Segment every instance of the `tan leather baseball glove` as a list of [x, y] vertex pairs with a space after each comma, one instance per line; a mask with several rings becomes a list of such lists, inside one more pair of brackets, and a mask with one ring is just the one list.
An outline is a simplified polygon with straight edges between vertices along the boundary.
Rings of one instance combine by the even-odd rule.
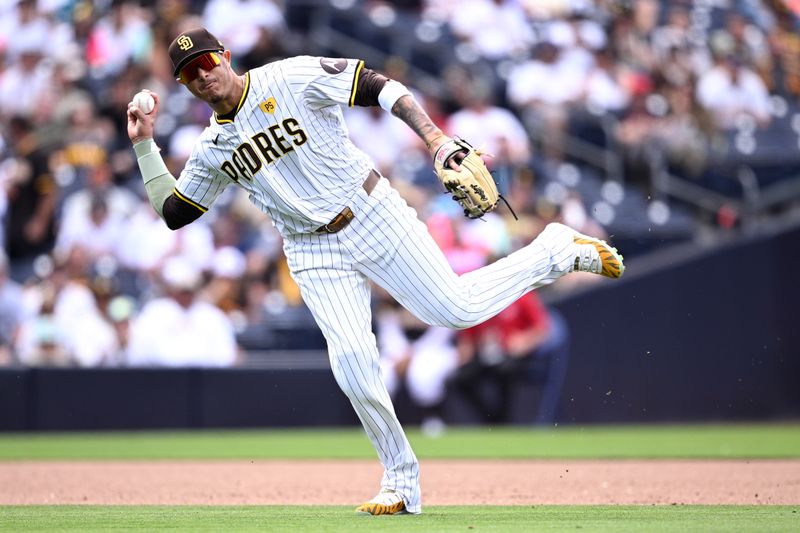
[[[434, 156], [434, 170], [448, 192], [452, 194], [452, 198], [463, 207], [465, 216], [469, 218], [478, 218], [495, 209], [498, 203], [499, 195], [496, 184], [493, 178], [481, 157], [481, 152], [462, 139], [455, 138], [445, 143], [438, 148]], [[460, 171], [454, 170], [448, 166], [452, 158], [461, 166]]]

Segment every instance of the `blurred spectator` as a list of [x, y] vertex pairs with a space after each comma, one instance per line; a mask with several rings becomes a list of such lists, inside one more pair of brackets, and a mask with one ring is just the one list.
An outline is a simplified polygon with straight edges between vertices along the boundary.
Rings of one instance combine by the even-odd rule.
[[57, 263], [46, 266], [42, 263], [37, 268], [37, 274], [41, 276], [41, 282], [27, 286], [24, 293], [23, 307], [31, 309], [31, 316], [23, 323], [16, 347], [18, 356], [23, 363], [45, 366], [73, 366], [90, 367], [115, 364], [118, 345], [114, 331], [106, 319], [102, 310], [115, 289], [113, 279], [96, 274], [89, 275], [88, 257], [81, 248], [75, 248]]
[[567, 342], [563, 324], [554, 325], [548, 312], [535, 291], [525, 295], [496, 316], [477, 326], [458, 332], [457, 341], [459, 367], [452, 379], [453, 386], [470, 404], [482, 420], [490, 424], [507, 423], [512, 421], [513, 394], [518, 383], [535, 377], [543, 382], [544, 386], [537, 416], [538, 422], [547, 423], [553, 420], [563, 381], [567, 354]]
[[152, 43], [152, 34], [148, 23], [141, 8], [131, 0], [112, 0], [109, 12], [100, 18], [95, 24], [88, 38], [86, 45], [86, 58], [94, 76], [101, 79], [117, 75], [131, 63], [142, 62], [150, 58]]
[[84, 248], [91, 258], [95, 259], [105, 256], [114, 255], [116, 248], [119, 246], [123, 220], [111, 216], [107, 200], [102, 193], [96, 193], [91, 199], [88, 216], [80, 219], [74, 219], [59, 232], [54, 252], [57, 256], [68, 254], [72, 248], [79, 247]]
[[14, 115], [33, 116], [41, 102], [46, 99], [52, 74], [52, 70], [49, 63], [43, 60], [41, 45], [38, 41], [24, 42], [17, 48], [20, 58], [16, 61], [11, 63], [0, 78], [0, 114], [8, 118]]
[[64, 187], [69, 187], [70, 192], [81, 189], [88, 184], [92, 189], [108, 188], [111, 177], [101, 173], [109, 172], [110, 168], [101, 169], [99, 174], [94, 174], [96, 168], [109, 163], [108, 158], [114, 139], [115, 132], [114, 127], [108, 119], [98, 116], [96, 107], [92, 100], [78, 97], [73, 101], [68, 109], [67, 128], [64, 133], [63, 146], [55, 155], [54, 160]]
[[474, 80], [463, 94], [461, 103], [462, 108], [450, 116], [445, 129], [451, 135], [461, 136], [476, 147], [493, 156], [486, 159], [487, 166], [494, 170], [502, 170], [509, 174], [514, 167], [527, 164], [530, 156], [529, 139], [523, 125], [517, 117], [508, 110], [492, 104], [491, 86], [479, 80]]
[[61, 325], [56, 320], [54, 314], [56, 299], [55, 287], [49, 284], [45, 284], [41, 291], [42, 298], [37, 312], [22, 322], [15, 346], [15, 350], [21, 363], [30, 366], [71, 366], [73, 361], [66, 347], [66, 333]]
[[171, 231], [164, 226], [163, 222], [148, 203], [142, 203], [135, 214], [129, 219], [122, 233], [118, 255], [123, 266], [132, 270], [150, 274], [154, 274], [170, 257], [177, 256], [185, 257], [200, 269], [206, 269], [210, 264], [214, 252], [213, 235], [208, 226], [202, 221], [187, 226], [176, 231]]
[[[50, 26], [46, 18], [39, 13], [36, 0], [19, 0], [16, 4], [16, 8], [4, 12], [0, 10], [0, 33], [7, 42], [5, 43], [10, 59], [15, 60], [25, 53], [48, 41], [50, 30]], [[8, 3], [13, 5], [13, 1]], [[13, 34], [13, 39], [9, 38]]]
[[168, 155], [165, 160], [169, 170], [175, 175], [179, 175], [190, 155], [195, 143], [204, 129], [201, 125], [192, 123], [180, 126], [173, 131], [170, 137]]
[[242, 252], [231, 246], [224, 246], [215, 251], [211, 266], [211, 277], [201, 293], [200, 298], [214, 305], [226, 314], [238, 329], [243, 328], [246, 323], [243, 279], [246, 269], [246, 257]]
[[[105, 212], [103, 216], [106, 221], [117, 226], [117, 231], [121, 231], [121, 225], [134, 214], [142, 202], [136, 195], [129, 190], [114, 184], [112, 170], [109, 163], [99, 163], [89, 171], [86, 186], [66, 196], [63, 202], [61, 218], [62, 223], [59, 232], [59, 241], [66, 239], [65, 235], [82, 233], [98, 221], [94, 219], [99, 215], [95, 210], [101, 206]], [[109, 244], [119, 244], [119, 233], [113, 233]], [[110, 252], [117, 246], [101, 246]]]
[[588, 74], [587, 64], [571, 62], [562, 55], [562, 48], [552, 41], [545, 41], [537, 45], [532, 59], [517, 65], [510, 72], [507, 88], [508, 99], [521, 113], [525, 113], [529, 126], [544, 138], [548, 154], [558, 158], [562, 155], [563, 138], [571, 106], [577, 102], [582, 95]]
[[596, 115], [602, 115], [606, 113], [617, 113], [626, 109], [630, 101], [630, 95], [627, 88], [608, 48], [602, 48], [594, 51], [594, 61], [586, 76], [580, 97], [589, 112]]
[[[699, 39], [693, 31], [690, 11], [687, 5], [681, 4], [675, 4], [668, 7], [665, 24], [654, 29], [652, 37], [652, 47], [660, 64], [678, 60], [687, 72], [694, 74], [703, 72], [711, 67], [711, 59], [703, 38]], [[670, 82], [677, 84], [680, 80], [667, 76]], [[665, 71], [662, 65], [660, 70]]]
[[380, 107], [355, 107], [347, 111], [346, 118], [351, 140], [373, 160], [376, 170], [387, 176], [398, 177], [395, 169], [401, 159], [406, 159], [413, 156], [419, 145], [419, 139], [401, 120], [386, 112]]
[[797, 20], [788, 10], [784, 9], [777, 12], [777, 23], [775, 29], [768, 36], [771, 49], [775, 59], [776, 71], [773, 75], [775, 89], [782, 92], [796, 97], [800, 96], [800, 34]]
[[620, 4], [626, 7], [630, 6], [630, 10], [626, 9], [618, 12], [616, 17], [612, 21], [611, 35], [612, 45], [616, 52], [619, 60], [628, 68], [636, 72], [652, 72], [658, 67], [658, 57], [652, 45], [660, 13], [660, 3], [656, 0], [637, 0], [632, 2], [625, 2]]
[[116, 362], [119, 349], [116, 332], [104, 314], [104, 309], [113, 290], [111, 280], [99, 276], [89, 279], [79, 277], [80, 273], [88, 269], [79, 265], [67, 267], [70, 278], [58, 294], [54, 310], [54, 318], [57, 325], [63, 333], [62, 344], [73, 365], [84, 367], [107, 366]]
[[132, 366], [161, 366], [170, 367], [187, 366], [222, 367], [236, 364], [237, 351], [232, 324], [228, 318], [220, 309], [195, 297], [196, 292], [201, 288], [201, 271], [189, 261], [179, 258], [171, 258], [164, 266], [161, 274], [167, 295], [146, 303], [132, 324], [128, 349], [128, 364]]
[[524, 52], [533, 41], [534, 37], [525, 12], [516, 0], [468, 0], [459, 3], [458, 7], [451, 12], [450, 25], [452, 31], [460, 40], [471, 45], [480, 56], [492, 60], [498, 60]]
[[11, 269], [11, 277], [17, 281], [24, 281], [31, 275], [33, 261], [38, 255], [49, 252], [55, 243], [55, 217], [58, 194], [58, 187], [50, 171], [47, 154], [40, 145], [39, 138], [30, 121], [20, 116], [15, 116], [8, 123], [12, 159], [5, 161], [4, 165], [3, 188], [8, 201], [8, 210], [5, 225], [5, 243]]
[[740, 56], [735, 55], [734, 44], [728, 34], [716, 33], [712, 44], [714, 48], [715, 66], [701, 75], [698, 80], [696, 92], [699, 103], [712, 114], [719, 128], [727, 130], [735, 128], [740, 117], [750, 117], [756, 121], [759, 126], [764, 127], [770, 123], [770, 102], [768, 90], [762, 78], [747, 65]]
[[448, 262], [457, 274], [465, 273], [479, 268], [486, 265], [490, 251], [482, 241], [478, 240], [465, 239], [462, 229], [466, 223], [460, 213], [450, 216], [443, 213], [435, 213], [428, 217], [426, 224], [429, 232], [443, 252]]
[[616, 132], [616, 139], [620, 143], [626, 163], [625, 175], [629, 181], [642, 183], [650, 189], [652, 177], [651, 170], [654, 161], [664, 161], [685, 175], [697, 176], [705, 169], [711, 139], [715, 131], [714, 119], [711, 114], [699, 105], [691, 86], [664, 86], [661, 94], [649, 89], [635, 94], [630, 108], [621, 120]]
[[751, 68], [768, 84], [771, 80], [773, 60], [768, 41], [763, 31], [757, 26], [749, 22], [743, 13], [732, 10], [726, 13], [725, 26], [724, 30], [731, 39], [732, 43], [732, 54], [740, 59]]
[[116, 339], [117, 351], [108, 361], [110, 366], [123, 366], [129, 359], [128, 349], [130, 341], [130, 333], [131, 325], [136, 313], [136, 302], [132, 297], [123, 295], [117, 295], [110, 299], [107, 304], [105, 310], [105, 314], [114, 330]]
[[263, 64], [266, 59], [277, 56], [280, 50], [280, 40], [285, 28], [284, 15], [273, 0], [209, 0], [203, 11], [203, 26], [225, 43], [244, 68], [254, 68]]
[[695, 176], [700, 174], [705, 169], [711, 144], [715, 135], [714, 123], [711, 114], [701, 107], [689, 84], [669, 87], [666, 92], [666, 99], [669, 111], [662, 127], [656, 132], [663, 147], [667, 162], [674, 168], [680, 169], [684, 174]]

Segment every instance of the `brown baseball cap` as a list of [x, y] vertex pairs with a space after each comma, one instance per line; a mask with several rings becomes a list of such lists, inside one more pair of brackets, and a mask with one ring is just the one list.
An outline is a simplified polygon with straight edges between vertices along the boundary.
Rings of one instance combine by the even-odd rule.
[[205, 28], [196, 28], [184, 32], [179, 35], [173, 40], [168, 49], [169, 55], [173, 65], [173, 75], [178, 77], [181, 68], [194, 58], [204, 53], [211, 52], [221, 52], [225, 49], [222, 43]]

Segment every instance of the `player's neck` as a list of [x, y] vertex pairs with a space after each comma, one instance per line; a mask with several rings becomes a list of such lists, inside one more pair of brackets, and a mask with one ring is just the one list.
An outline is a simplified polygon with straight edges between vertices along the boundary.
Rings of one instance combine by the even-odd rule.
[[226, 115], [234, 111], [240, 103], [244, 91], [245, 81], [245, 75], [235, 75], [233, 82], [233, 88], [223, 99], [215, 103], [209, 103], [210, 106], [217, 115], [222, 116]]

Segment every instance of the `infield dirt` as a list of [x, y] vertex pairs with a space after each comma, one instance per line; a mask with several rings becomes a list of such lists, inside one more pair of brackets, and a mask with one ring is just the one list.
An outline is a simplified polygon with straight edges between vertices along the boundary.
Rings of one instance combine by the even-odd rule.
[[[600, 461], [594, 460], [500, 461], [422, 460], [423, 502], [429, 505], [660, 504], [800, 504], [800, 460], [679, 460], [638, 460]], [[330, 461], [308, 460], [297, 461], [260, 460], [254, 461], [74, 461], [0, 462], [0, 505], [40, 504], [287, 505], [342, 505], [357, 504], [370, 497], [378, 490], [381, 469], [377, 461], [349, 460]]]

